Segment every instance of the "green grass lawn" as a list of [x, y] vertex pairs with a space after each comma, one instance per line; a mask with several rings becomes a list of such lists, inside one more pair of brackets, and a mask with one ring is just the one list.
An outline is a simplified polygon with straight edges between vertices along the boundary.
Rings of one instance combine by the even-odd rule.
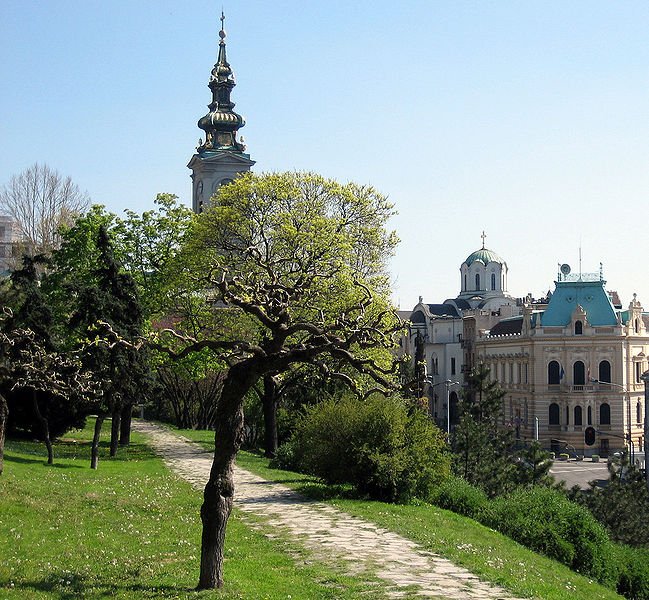
[[225, 573], [226, 584], [223, 590], [198, 592], [192, 591], [198, 579], [200, 547], [200, 493], [172, 475], [135, 433], [130, 448], [121, 449], [116, 459], [107, 459], [107, 442], [103, 441], [99, 470], [89, 469], [91, 430], [71, 433], [55, 445], [55, 464], [47, 467], [44, 447], [34, 442], [7, 441], [4, 472], [0, 479], [0, 599], [40, 599], [117, 598], [130, 599], [153, 598], [280, 599], [350, 599], [377, 595], [376, 588], [340, 573], [335, 564], [323, 565], [310, 561], [309, 556], [287, 540], [269, 538], [243, 523], [236, 510], [229, 521], [226, 544]]
[[[472, 520], [431, 505], [395, 505], [371, 501], [354, 499], [349, 489], [325, 486], [307, 476], [268, 468], [268, 459], [246, 452], [240, 452], [237, 461], [239, 465], [268, 479], [284, 483], [311, 497], [326, 501], [349, 513], [385, 527], [421, 544], [425, 549], [441, 555], [467, 568], [483, 579], [502, 586], [518, 596], [540, 598], [547, 600], [605, 600], [622, 598], [614, 592], [576, 573], [559, 563], [532, 552], [508, 538]], [[207, 448], [211, 448], [213, 433], [182, 430], [181, 434], [200, 443]]]

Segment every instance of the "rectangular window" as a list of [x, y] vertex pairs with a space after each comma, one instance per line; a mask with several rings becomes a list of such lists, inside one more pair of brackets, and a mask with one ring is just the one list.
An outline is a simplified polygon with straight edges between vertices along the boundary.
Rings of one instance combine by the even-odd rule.
[[456, 360], [455, 358], [451, 358], [451, 375], [455, 375], [456, 373]]
[[641, 364], [640, 362], [636, 362], [634, 363], [635, 369], [635, 379], [636, 383], [640, 383], [641, 381], [640, 377], [641, 375]]

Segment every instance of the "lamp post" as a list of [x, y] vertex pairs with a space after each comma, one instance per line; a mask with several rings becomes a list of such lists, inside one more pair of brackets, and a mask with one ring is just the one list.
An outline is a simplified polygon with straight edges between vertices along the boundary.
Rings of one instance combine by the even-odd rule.
[[649, 425], [647, 417], [647, 409], [649, 402], [649, 370], [643, 373], [640, 377], [644, 384], [644, 410], [643, 433], [643, 441], [644, 463], [645, 479], [648, 489], [649, 487], [649, 466], [647, 463], [647, 459], [649, 452], [649, 443], [648, 439], [649, 433]]
[[444, 385], [445, 387], [446, 411], [447, 429], [447, 433], [450, 437], [450, 402], [449, 398], [450, 394], [450, 385], [460, 385], [460, 382], [447, 380], [436, 383], [432, 383], [432, 380], [430, 383], [431, 389], [439, 385]]

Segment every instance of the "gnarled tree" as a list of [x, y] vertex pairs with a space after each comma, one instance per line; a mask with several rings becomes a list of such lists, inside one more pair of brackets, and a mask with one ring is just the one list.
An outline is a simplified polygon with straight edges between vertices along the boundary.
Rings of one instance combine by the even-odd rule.
[[208, 348], [226, 365], [216, 415], [214, 463], [205, 489], [201, 515], [203, 527], [199, 589], [212, 588], [223, 585], [223, 543], [234, 494], [233, 465], [244, 431], [243, 401], [246, 394], [264, 375], [281, 373], [298, 362], [321, 366], [356, 387], [389, 389], [393, 384], [391, 359], [377, 349], [393, 347], [397, 318], [388, 300], [386, 264], [398, 240], [385, 226], [393, 210], [387, 199], [369, 186], [343, 185], [312, 174], [289, 173], [260, 175], [246, 174], [221, 189], [214, 204], [199, 217], [189, 243], [182, 252], [177, 274], [189, 295], [211, 305], [213, 324], [191, 339], [176, 328], [174, 354], [181, 357]]

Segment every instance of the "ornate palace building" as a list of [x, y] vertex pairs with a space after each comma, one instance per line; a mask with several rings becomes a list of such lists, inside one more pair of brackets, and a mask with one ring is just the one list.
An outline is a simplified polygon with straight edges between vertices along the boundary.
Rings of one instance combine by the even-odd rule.
[[[422, 298], [409, 315], [409, 335], [402, 341], [403, 351], [425, 364], [426, 384], [423, 388], [428, 396], [432, 417], [444, 428], [457, 422], [456, 404], [466, 373], [479, 364], [485, 364], [504, 390], [503, 426], [511, 427], [522, 442], [538, 438], [545, 448], [557, 450], [568, 449], [576, 454], [606, 456], [611, 452], [629, 447], [632, 453], [643, 448], [644, 386], [640, 376], [648, 369], [649, 345], [649, 317], [635, 296], [627, 309], [623, 308], [615, 292], [607, 292], [603, 274], [571, 274], [568, 265], [563, 265], [555, 283], [555, 290], [543, 299], [513, 298], [507, 294], [507, 264], [495, 253], [483, 247], [470, 254], [460, 267], [461, 289], [457, 297], [438, 304], [426, 304]], [[592, 428], [593, 440], [587, 439], [586, 428]]]
[[[649, 319], [635, 295], [627, 310], [622, 310], [616, 294], [607, 292], [602, 274], [570, 274], [568, 265], [564, 265], [557, 278], [555, 291], [545, 304], [524, 304], [522, 315], [502, 320], [488, 331], [479, 331], [475, 338], [473, 359], [488, 366], [492, 375], [506, 391], [504, 417], [505, 423], [515, 428], [517, 436], [522, 439], [533, 439], [537, 433], [544, 446], [558, 450], [567, 447], [577, 454], [588, 456], [595, 454], [607, 456], [611, 450], [624, 448], [631, 442], [631, 453], [643, 448], [644, 388], [641, 376], [648, 366], [649, 342]], [[595, 434], [590, 445], [584, 432], [590, 427]]]

